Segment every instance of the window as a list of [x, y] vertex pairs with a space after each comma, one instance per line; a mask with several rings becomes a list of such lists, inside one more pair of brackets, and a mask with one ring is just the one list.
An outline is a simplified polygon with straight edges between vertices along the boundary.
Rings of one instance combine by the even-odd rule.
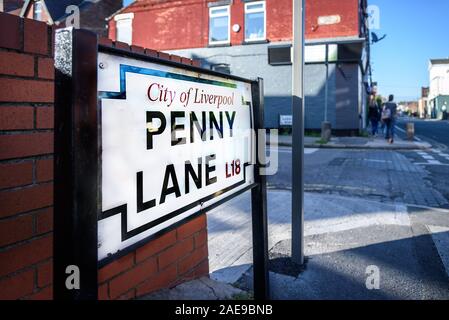
[[134, 13], [129, 13], [127, 14], [120, 14], [115, 16], [114, 19], [116, 22], [116, 40], [119, 41], [126, 43], [130, 45], [132, 44], [132, 21], [134, 17]]
[[268, 61], [270, 65], [290, 65], [291, 63], [291, 52], [292, 48], [291, 45], [284, 45], [280, 46], [268, 47]]
[[209, 9], [209, 44], [228, 44], [230, 41], [230, 10], [229, 6], [223, 6], [221, 7], [214, 7]]
[[256, 2], [250, 2], [245, 4], [245, 41], [249, 42], [252, 41], [260, 41], [266, 39], [266, 18], [265, 1], [260, 1]]
[[34, 2], [33, 15], [33, 19], [41, 21], [42, 19], [42, 2], [40, 1], [36, 1]]

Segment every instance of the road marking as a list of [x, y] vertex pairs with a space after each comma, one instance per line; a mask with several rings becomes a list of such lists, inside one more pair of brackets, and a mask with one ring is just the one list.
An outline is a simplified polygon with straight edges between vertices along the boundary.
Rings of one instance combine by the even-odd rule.
[[304, 151], [305, 154], [312, 154], [318, 151], [320, 149], [310, 148], [305, 148]]
[[443, 153], [443, 151], [436, 149], [432, 150], [433, 152], [442, 157], [449, 157], [449, 155], [445, 153]]
[[[318, 151], [319, 151], [319, 149], [311, 148], [305, 148], [304, 150], [304, 154], [307, 155], [313, 154], [314, 153]], [[278, 148], [277, 151], [281, 153], [292, 153], [292, 148]], [[274, 149], [273, 151], [275, 151]]]
[[449, 164], [444, 164], [438, 161], [434, 161], [439, 163], [428, 163], [430, 162], [422, 163], [414, 163], [415, 165], [426, 166], [430, 165], [439, 166], [449, 166]]
[[398, 126], [395, 126], [395, 128], [401, 132], [405, 133], [407, 132]]
[[382, 163], [392, 163], [393, 161], [388, 160], [384, 160], [368, 159], [363, 159], [363, 161], [373, 162]]
[[437, 149], [433, 149], [435, 150], [432, 150], [435, 154], [448, 161], [449, 161], [449, 154], [443, 153], [443, 151]]
[[[434, 156], [430, 155], [425, 152], [421, 151], [419, 151], [415, 152], [425, 160], [428, 162], [414, 162], [414, 164], [422, 166], [429, 165], [445, 166], [449, 166], [449, 164], [442, 163], [441, 161], [435, 159]], [[449, 155], [443, 153], [439, 150], [432, 150], [435, 154], [449, 161]]]

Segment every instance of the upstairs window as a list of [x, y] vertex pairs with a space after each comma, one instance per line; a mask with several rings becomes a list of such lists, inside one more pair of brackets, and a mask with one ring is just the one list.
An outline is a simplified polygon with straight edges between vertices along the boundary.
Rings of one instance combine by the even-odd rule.
[[114, 18], [116, 22], [116, 40], [119, 41], [126, 43], [130, 45], [132, 44], [132, 31], [133, 33], [132, 25], [132, 21], [134, 17], [134, 13], [129, 13], [125, 14], [120, 14], [115, 16]]
[[230, 6], [221, 6], [219, 7], [213, 7], [209, 9], [209, 44], [228, 44], [230, 41]]
[[255, 2], [250, 2], [245, 4], [245, 41], [249, 42], [254, 41], [260, 41], [266, 39], [266, 14], [265, 1], [259, 1]]

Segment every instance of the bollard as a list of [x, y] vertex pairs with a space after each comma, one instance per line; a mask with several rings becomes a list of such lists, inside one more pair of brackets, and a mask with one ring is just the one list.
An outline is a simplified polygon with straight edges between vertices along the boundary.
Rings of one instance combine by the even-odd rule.
[[414, 123], [407, 123], [406, 126], [407, 139], [410, 141], [413, 141], [414, 139], [414, 135], [415, 131], [414, 127]]
[[322, 122], [321, 131], [321, 137], [322, 141], [326, 142], [326, 143], [330, 141], [331, 137], [331, 123], [329, 122]]

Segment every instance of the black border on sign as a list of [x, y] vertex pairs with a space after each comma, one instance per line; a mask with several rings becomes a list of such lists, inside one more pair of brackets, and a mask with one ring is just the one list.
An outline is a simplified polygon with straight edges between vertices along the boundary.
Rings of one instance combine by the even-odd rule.
[[143, 246], [151, 241], [156, 239], [173, 230], [203, 214], [219, 206], [235, 197], [237, 197], [242, 194], [258, 186], [256, 184], [252, 184], [236, 192], [229, 196], [224, 198], [209, 206], [204, 210], [200, 210], [191, 214], [183, 219], [178, 221], [163, 229], [129, 246], [124, 249], [119, 251], [114, 254], [107, 257], [103, 259], [98, 262], [99, 268], [100, 268], [118, 259]]
[[[54, 208], [54, 298], [60, 300], [98, 300], [98, 272], [99, 268], [176, 228], [202, 214], [251, 189], [251, 195], [254, 271], [254, 284], [255, 300], [265, 300], [269, 298], [268, 275], [268, 257], [266, 177], [260, 175], [261, 164], [256, 160], [253, 166], [255, 183], [241, 189], [171, 225], [99, 262], [98, 257], [98, 222], [101, 217], [101, 101], [97, 91], [98, 68], [98, 53], [102, 52], [219, 77], [251, 84], [252, 101], [251, 106], [251, 127], [255, 130], [264, 128], [263, 114], [264, 104], [262, 79], [251, 80], [128, 51], [99, 45], [97, 36], [91, 31], [68, 28], [56, 30], [55, 53], [55, 105]], [[81, 287], [73, 289], [67, 288], [66, 281], [69, 275], [66, 268], [72, 265], [79, 267]], [[256, 132], [256, 141], [251, 141], [256, 157], [259, 156], [258, 146], [265, 148], [265, 136], [260, 137]]]
[[[167, 214], [155, 221], [161, 220], [158, 224], [153, 221], [128, 231], [127, 224], [127, 203], [114, 208], [98, 213], [98, 221], [120, 214], [121, 216], [121, 242], [125, 241], [178, 216], [195, 207], [200, 206], [204, 202], [214, 199], [220, 196], [224, 193], [240, 187], [246, 183], [246, 171], [250, 164], [244, 163], [243, 180], [222, 190], [216, 192], [185, 206]], [[123, 249], [109, 255], [98, 262], [100, 268], [121, 257], [126, 255], [144, 245], [200, 215], [209, 211], [243, 193], [256, 187], [258, 183], [254, 183], [225, 197], [219, 201], [190, 214], [186, 217], [173, 223], [157, 232]], [[254, 81], [234, 76], [171, 61], [124, 50], [100, 45], [98, 52], [116, 56], [130, 58], [142, 61], [186, 70], [185, 69], [195, 72], [251, 84], [251, 94], [254, 94]], [[98, 97], [98, 125], [99, 131], [98, 148], [102, 151], [101, 126], [102, 99]], [[248, 105], [250, 114], [250, 125], [252, 130], [255, 130], [254, 121], [254, 97]], [[99, 158], [99, 181], [101, 181], [102, 168], [101, 164], [102, 160], [100, 151]], [[102, 194], [102, 187], [100, 182], [99, 187], [99, 193]], [[254, 145], [254, 141], [251, 141], [251, 149]]]

